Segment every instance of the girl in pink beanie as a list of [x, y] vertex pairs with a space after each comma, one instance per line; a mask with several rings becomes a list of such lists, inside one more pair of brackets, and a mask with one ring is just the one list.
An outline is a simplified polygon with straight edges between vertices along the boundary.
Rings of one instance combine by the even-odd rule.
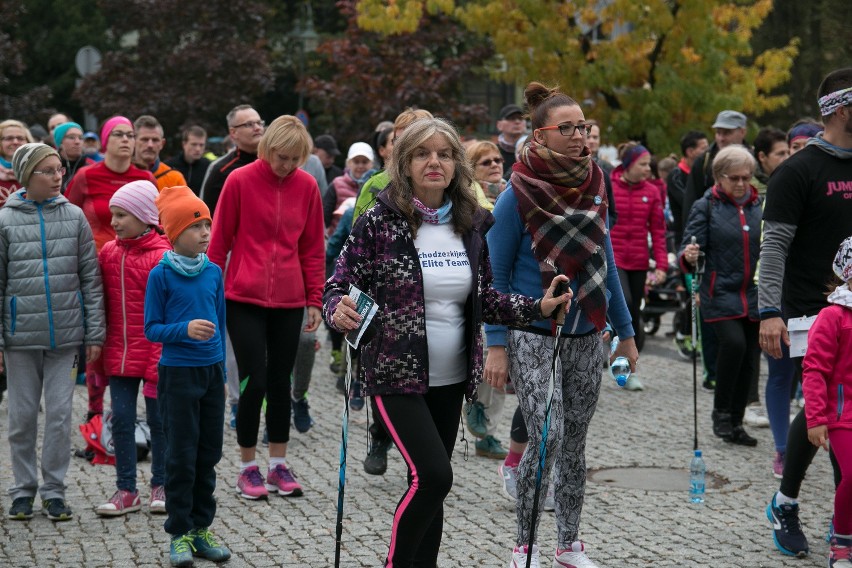
[[136, 486], [137, 452], [135, 438], [136, 404], [140, 383], [145, 401], [147, 422], [151, 436], [151, 488], [148, 507], [150, 513], [165, 514], [165, 495], [164, 434], [157, 404], [157, 365], [161, 352], [161, 345], [149, 342], [144, 335], [144, 296], [149, 272], [171, 247], [159, 225], [158, 211], [155, 202], [159, 192], [151, 181], [140, 180], [125, 184], [110, 198], [111, 225], [117, 237], [103, 246], [99, 259], [106, 295], [107, 334], [101, 359], [95, 364], [103, 367], [95, 370], [108, 378], [112, 404], [112, 424], [117, 482], [117, 490], [110, 500], [96, 508], [96, 514], [104, 516], [118, 516], [142, 509], [141, 500]]

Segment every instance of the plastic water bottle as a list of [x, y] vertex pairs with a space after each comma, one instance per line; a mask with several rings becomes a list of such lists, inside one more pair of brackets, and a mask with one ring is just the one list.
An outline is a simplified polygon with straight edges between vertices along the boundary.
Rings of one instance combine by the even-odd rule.
[[[618, 356], [613, 362], [610, 368], [611, 373], [616, 382], [619, 387], [624, 387], [631, 373], [630, 365], [628, 359], [622, 356]], [[619, 340], [617, 336], [612, 339], [611, 346], [611, 354], [613, 354], [618, 346]]]
[[703, 459], [701, 450], [695, 450], [693, 458], [690, 465], [690, 499], [692, 503], [704, 503], [706, 466]]

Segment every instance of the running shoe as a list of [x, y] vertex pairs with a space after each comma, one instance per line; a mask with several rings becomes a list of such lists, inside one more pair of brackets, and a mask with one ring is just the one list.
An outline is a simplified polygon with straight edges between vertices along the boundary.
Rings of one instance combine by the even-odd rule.
[[226, 547], [218, 543], [211, 531], [206, 528], [193, 530], [189, 535], [192, 539], [192, 555], [201, 557], [214, 562], [220, 562], [227, 561], [231, 556], [230, 550]]
[[589, 559], [585, 552], [585, 547], [582, 542], [578, 541], [572, 543], [571, 548], [563, 549], [557, 548], [553, 564], [553, 568], [598, 568], [598, 566]]
[[532, 550], [528, 551], [528, 545], [513, 548], [512, 558], [508, 568], [527, 568], [528, 552], [531, 557], [530, 568], [541, 568], [540, 561], [540, 553], [537, 545], [533, 545]]
[[302, 496], [303, 492], [302, 488], [295, 478], [290, 468], [283, 464], [277, 464], [274, 468], [269, 471], [266, 481], [265, 488], [272, 493], [277, 493], [282, 496]]
[[268, 492], [265, 486], [263, 477], [259, 470], [258, 466], [252, 466], [247, 468], [239, 475], [236, 486], [236, 490], [243, 498], [251, 500], [264, 499], [268, 498]]
[[754, 427], [763, 428], [769, 427], [770, 423], [765, 408], [759, 403], [753, 403], [747, 406], [745, 412], [743, 422], [747, 425]]
[[362, 464], [365, 472], [371, 475], [382, 475], [386, 472], [387, 466], [387, 454], [392, 442], [390, 439], [384, 439], [379, 441], [371, 440], [371, 446], [367, 456]]
[[829, 559], [828, 568], [852, 568], [852, 539], [848, 538], [843, 538], [835, 536], [831, 542]]
[[28, 520], [33, 518], [33, 509], [34, 497], [17, 497], [13, 502], [8, 512], [7, 517], [13, 520]]
[[310, 406], [306, 397], [304, 397], [299, 400], [293, 399], [291, 404], [293, 417], [293, 423], [297, 431], [301, 433], [307, 433], [314, 424], [314, 422], [309, 411]]
[[790, 556], [805, 557], [810, 553], [807, 540], [801, 528], [798, 503], [790, 503], [777, 505], [775, 494], [766, 509], [766, 515], [772, 526], [773, 532], [773, 540], [776, 547], [781, 553]]
[[50, 499], [42, 500], [42, 513], [47, 516], [49, 520], [58, 522], [71, 520], [73, 516], [73, 513], [62, 498], [54, 498]]
[[508, 466], [505, 463], [498, 466], [498, 473], [501, 479], [503, 492], [510, 500], [517, 500], [517, 468]]
[[177, 567], [185, 567], [193, 565], [193, 536], [191, 532], [186, 534], [174, 536], [170, 542], [170, 551], [169, 556], [171, 565]]
[[775, 478], [779, 479], [783, 478], [783, 474], [785, 458], [785, 452], [776, 452], [775, 457], [773, 463], [773, 474]]

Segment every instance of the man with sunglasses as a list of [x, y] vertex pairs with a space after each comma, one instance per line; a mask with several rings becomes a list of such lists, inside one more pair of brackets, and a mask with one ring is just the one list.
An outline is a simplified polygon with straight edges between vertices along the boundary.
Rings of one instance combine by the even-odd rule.
[[265, 129], [265, 123], [255, 109], [246, 103], [235, 107], [226, 116], [230, 137], [235, 144], [235, 148], [211, 164], [208, 169], [202, 187], [200, 196], [210, 210], [213, 217], [218, 200], [227, 177], [236, 169], [254, 162], [257, 158], [257, 148]]
[[507, 180], [511, 173], [511, 169], [516, 160], [515, 155], [515, 147], [517, 142], [526, 132], [526, 124], [521, 107], [515, 104], [507, 104], [500, 111], [499, 118], [496, 123], [497, 129], [499, 133], [497, 144], [503, 159], [503, 178]]

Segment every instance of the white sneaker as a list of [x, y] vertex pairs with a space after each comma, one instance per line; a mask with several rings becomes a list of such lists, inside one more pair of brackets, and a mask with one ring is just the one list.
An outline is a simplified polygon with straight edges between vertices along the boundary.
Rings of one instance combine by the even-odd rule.
[[765, 408], [759, 403], [754, 403], [746, 406], [743, 422], [747, 425], [754, 427], [764, 428], [769, 427], [770, 423]]
[[640, 391], [644, 390], [644, 386], [639, 379], [636, 373], [631, 373], [628, 377], [624, 389], [631, 391]]
[[567, 549], [561, 550], [557, 548], [552, 568], [600, 568], [589, 559], [585, 553], [585, 548], [583, 542], [576, 541]]
[[503, 492], [505, 496], [512, 500], [517, 500], [517, 489], [516, 485], [517, 475], [517, 468], [507, 466], [501, 463], [498, 467], [498, 473], [501, 479]]
[[[509, 568], [526, 568], [528, 555], [527, 552], [528, 548], [526, 545], [521, 547], [515, 547], [513, 550], [512, 559], [509, 565]], [[538, 545], [533, 545], [532, 550], [530, 554], [531, 558], [530, 568], [541, 568], [540, 563], [540, 555]]]

